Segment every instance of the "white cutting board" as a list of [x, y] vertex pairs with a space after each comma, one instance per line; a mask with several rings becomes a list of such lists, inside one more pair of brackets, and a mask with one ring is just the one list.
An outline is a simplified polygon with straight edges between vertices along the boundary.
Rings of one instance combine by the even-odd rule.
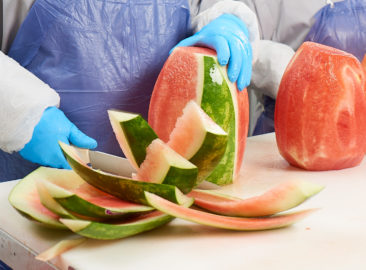
[[[297, 208], [320, 208], [317, 212], [290, 227], [278, 230], [255, 232], [235, 232], [211, 228], [177, 219], [168, 225], [150, 232], [120, 240], [110, 241], [102, 241], [90, 240], [52, 261], [60, 268], [66, 270], [70, 266], [76, 269], [121, 269], [125, 270], [134, 269], [208, 269], [213, 270], [230, 269], [253, 269], [257, 270], [278, 269], [295, 269], [299, 270], [318, 269], [366, 269], [366, 160], [358, 167], [338, 171], [316, 172], [309, 172], [292, 167], [279, 155], [275, 141], [275, 135], [271, 134], [252, 137], [248, 139], [243, 166], [239, 180], [232, 185], [226, 186], [223, 191], [237, 196], [246, 197], [259, 194], [281, 181], [292, 178], [298, 178], [323, 184], [327, 187], [316, 196]], [[37, 253], [71, 234], [42, 229], [29, 222], [13, 210], [7, 202], [7, 196], [14, 183], [10, 182], [0, 184], [0, 228], [19, 240]]]

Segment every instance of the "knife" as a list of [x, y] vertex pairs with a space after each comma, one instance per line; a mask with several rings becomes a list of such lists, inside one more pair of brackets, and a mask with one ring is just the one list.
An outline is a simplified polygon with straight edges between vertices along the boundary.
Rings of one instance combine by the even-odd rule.
[[132, 166], [129, 161], [125, 158], [97, 151], [95, 151], [89, 150], [89, 158], [91, 166], [95, 169], [99, 169], [105, 172], [125, 177], [131, 178], [133, 173], [136, 173], [136, 171]]
[[[91, 166], [95, 169], [99, 169], [105, 172], [125, 177], [131, 178], [133, 173], [136, 173], [136, 170], [132, 166], [128, 160], [128, 159], [113, 155], [102, 152], [89, 150], [89, 158]], [[200, 189], [211, 190], [220, 189], [220, 186], [210, 182], [206, 181], [202, 181], [196, 188]]]

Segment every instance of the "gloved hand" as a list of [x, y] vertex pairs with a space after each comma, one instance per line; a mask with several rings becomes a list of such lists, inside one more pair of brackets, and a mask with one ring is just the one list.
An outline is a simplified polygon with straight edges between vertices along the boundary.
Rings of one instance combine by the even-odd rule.
[[60, 168], [71, 169], [64, 156], [58, 143], [58, 140], [68, 144], [71, 143], [82, 148], [94, 148], [97, 146], [97, 142], [83, 133], [66, 117], [62, 111], [55, 107], [49, 107], [44, 112], [39, 122], [35, 128], [31, 139], [19, 153], [23, 158], [35, 163], [46, 166]]
[[248, 38], [249, 34], [246, 25], [237, 17], [231, 14], [223, 14], [205, 26], [198, 32], [192, 36], [181, 41], [174, 47], [185, 46], [202, 45], [216, 50], [219, 64], [224, 65], [228, 64], [228, 77], [232, 83], [237, 81], [237, 86], [239, 90], [242, 90], [250, 84], [252, 69], [252, 48]]

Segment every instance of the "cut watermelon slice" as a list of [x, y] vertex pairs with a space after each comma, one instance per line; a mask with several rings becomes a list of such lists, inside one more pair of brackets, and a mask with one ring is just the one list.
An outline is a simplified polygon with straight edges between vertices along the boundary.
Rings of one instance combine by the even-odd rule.
[[188, 194], [195, 199], [194, 203], [198, 206], [214, 213], [230, 216], [252, 217], [267, 216], [291, 209], [292, 208], [299, 205], [308, 199], [321, 191], [324, 187], [321, 185], [304, 181], [291, 180], [279, 184], [273, 188], [261, 195], [245, 199], [236, 198], [221, 194], [216, 191], [200, 190], [193, 190]]
[[12, 190], [9, 195], [9, 201], [12, 206], [22, 215], [27, 218], [33, 221], [36, 221], [48, 227], [60, 229], [67, 229], [63, 224], [58, 221], [60, 217], [52, 212], [44, 206], [42, 204], [39, 197], [34, 179], [37, 176], [38, 172], [37, 170], [28, 175], [24, 178], [20, 180]]
[[115, 110], [108, 110], [110, 121], [114, 132], [121, 148], [126, 157], [131, 163], [134, 168], [138, 169], [140, 165], [144, 160], [146, 156], [146, 149], [157, 136], [156, 134], [146, 121], [138, 114], [131, 113]]
[[183, 109], [190, 100], [195, 100], [210, 117], [216, 123], [224, 130], [228, 133], [228, 142], [225, 154], [215, 169], [207, 178], [208, 181], [222, 185], [231, 183], [238, 176], [243, 158], [248, 129], [249, 117], [249, 108], [247, 90], [239, 92], [234, 84], [228, 80], [226, 68], [220, 66], [217, 61], [216, 54], [213, 50], [195, 47], [179, 47], [174, 50], [165, 63], [156, 82], [152, 95], [149, 108], [148, 122], [157, 134], [164, 142], [168, 142], [171, 133], [175, 125], [177, 118], [181, 116]]
[[314, 209], [304, 210], [287, 214], [283, 214], [269, 217], [253, 218], [231, 217], [218, 215], [197, 210], [178, 205], [156, 195], [148, 192], [145, 192], [148, 203], [155, 208], [169, 215], [186, 220], [201, 224], [219, 228], [244, 231], [264, 230], [280, 228], [288, 226], [302, 219], [314, 211]]
[[146, 206], [125, 201], [97, 189], [87, 183], [74, 172], [69, 170], [64, 170], [49, 168], [44, 168], [44, 175], [40, 175], [39, 180], [46, 189], [49, 195], [61, 205], [64, 209], [85, 217], [104, 218], [117, 218], [127, 214], [136, 213], [140, 213], [153, 210], [151, 207]]
[[177, 153], [159, 139], [155, 139], [146, 149], [147, 153], [146, 158], [138, 170], [135, 179], [142, 181], [153, 182], [151, 183], [167, 184], [177, 186], [183, 193], [187, 193], [192, 190], [197, 180], [198, 170], [196, 166]]
[[82, 236], [90, 238], [108, 240], [124, 238], [130, 236], [154, 229], [163, 225], [175, 218], [164, 213], [157, 211], [155, 211], [150, 213], [142, 215], [133, 219], [119, 223], [105, 223], [82, 220], [68, 219], [60, 219], [60, 221], [66, 225], [69, 229], [78, 234]]
[[170, 135], [168, 144], [171, 148], [197, 166], [198, 172], [197, 182], [200, 183], [208, 177], [218, 164], [225, 153], [227, 144], [227, 133], [218, 125], [202, 110], [196, 102], [189, 101], [183, 111], [183, 115], [177, 119], [175, 127]]
[[148, 191], [152, 193], [155, 193], [167, 199], [182, 205], [188, 201], [192, 201], [193, 199], [186, 196], [176, 187], [172, 185], [151, 183], [134, 180], [127, 176], [122, 176], [114, 175], [98, 170], [96, 170], [88, 166], [86, 161], [84, 161], [79, 153], [77, 148], [63, 143], [59, 142], [62, 150], [68, 162], [75, 172], [84, 180], [91, 185], [107, 193], [117, 197], [123, 200], [126, 200], [135, 203], [147, 204], [146, 197], [145, 199], [144, 191]]

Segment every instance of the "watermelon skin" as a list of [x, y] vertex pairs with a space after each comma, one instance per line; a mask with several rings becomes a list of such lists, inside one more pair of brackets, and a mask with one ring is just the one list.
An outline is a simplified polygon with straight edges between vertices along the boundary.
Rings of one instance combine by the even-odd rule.
[[146, 150], [146, 157], [134, 177], [136, 180], [169, 185], [175, 186], [184, 193], [187, 193], [192, 190], [197, 181], [198, 169], [196, 166], [177, 153], [166, 144], [159, 139], [155, 139], [148, 147]]
[[78, 234], [85, 237], [90, 238], [104, 240], [108, 240], [119, 239], [138, 234], [147, 231], [151, 230], [164, 225], [165, 225], [175, 218], [164, 213], [157, 211], [155, 211], [148, 214], [142, 215], [136, 218], [125, 221], [121, 223], [105, 223], [92, 221], [69, 219], [60, 219], [60, 221], [66, 225], [69, 229]]
[[245, 147], [249, 121], [249, 116], [248, 95], [246, 89], [240, 92], [237, 89], [235, 85], [228, 80], [226, 68], [219, 65], [214, 51], [206, 48], [192, 47], [177, 47], [169, 57], [160, 73], [155, 85], [152, 95], [149, 108], [148, 122], [155, 131], [160, 139], [166, 142], [169, 140], [169, 136], [173, 129], [177, 118], [182, 114], [182, 110], [191, 99], [198, 103], [208, 115], [220, 126], [228, 133], [228, 145], [224, 156], [217, 167], [206, 180], [221, 185], [229, 184], [233, 182], [238, 175], [243, 158]]
[[158, 138], [155, 132], [149, 125], [140, 115], [122, 111], [116, 110], [108, 110], [108, 113], [112, 127], [121, 148], [123, 152], [126, 156], [135, 169], [138, 169], [141, 164], [145, 159], [146, 155], [146, 149], [154, 139]]
[[[150, 207], [145, 206], [124, 201], [99, 190], [88, 184], [79, 180], [73, 181], [78, 178], [74, 176], [69, 178], [64, 177], [64, 184], [68, 181], [72, 181], [70, 185], [66, 186], [61, 184], [58, 185], [51, 180], [44, 183], [44, 185], [53, 198], [55, 200], [64, 208], [67, 210], [82, 216], [86, 218], [100, 218], [107, 219], [124, 217], [132, 214], [148, 212], [154, 210]], [[71, 170], [66, 172], [72, 172]]]
[[183, 111], [183, 115], [178, 118], [175, 127], [170, 135], [168, 145], [179, 154], [197, 166], [198, 170], [197, 183], [199, 183], [206, 179], [216, 167], [225, 153], [227, 145], [227, 133], [210, 118], [200, 107], [195, 101], [189, 101]]
[[314, 209], [303, 210], [291, 213], [278, 215], [269, 217], [251, 218], [235, 217], [218, 215], [197, 210], [181, 205], [177, 205], [154, 194], [146, 192], [146, 197], [150, 205], [158, 210], [175, 217], [200, 224], [218, 228], [242, 231], [251, 231], [275, 229], [289, 226], [298, 221], [304, 218], [314, 211]]
[[334, 170], [352, 167], [358, 165], [364, 157], [366, 146], [365, 136], [366, 132], [366, 116], [365, 76], [360, 62], [353, 56], [345, 52], [323, 45], [310, 42], [305, 42], [299, 49], [288, 65], [281, 81], [275, 107], [275, 130], [277, 143], [280, 154], [291, 164], [304, 169], [317, 171], [326, 170]]
[[188, 200], [193, 200], [185, 196], [177, 187], [170, 185], [145, 182], [133, 180], [132, 178], [114, 175], [97, 170], [94, 169], [88, 166], [86, 162], [82, 160], [81, 156], [78, 155], [76, 149], [72, 146], [59, 142], [61, 148], [68, 162], [74, 171], [84, 180], [91, 185], [105, 192], [123, 200], [141, 204], [148, 205], [145, 196], [144, 191], [147, 191], [158, 194], [163, 197], [179, 204], [185, 203]]
[[204, 209], [214, 213], [229, 216], [252, 217], [269, 216], [288, 210], [301, 204], [308, 199], [321, 191], [324, 187], [318, 184], [305, 181], [292, 180], [288, 180], [277, 185], [271, 189], [260, 195], [244, 199], [232, 197], [209, 190], [194, 190], [188, 194], [189, 196], [194, 198], [194, 204]]

